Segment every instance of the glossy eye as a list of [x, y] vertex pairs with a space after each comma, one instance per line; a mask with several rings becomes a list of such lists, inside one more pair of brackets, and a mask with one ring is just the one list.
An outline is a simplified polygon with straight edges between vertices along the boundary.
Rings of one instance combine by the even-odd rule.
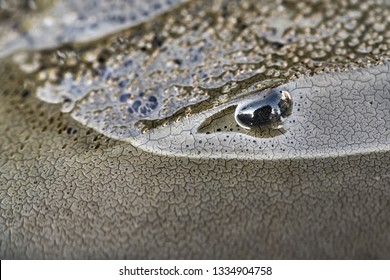
[[259, 96], [258, 98], [245, 101], [238, 105], [235, 111], [235, 119], [238, 125], [247, 129], [260, 128], [264, 126], [269, 126], [275, 128], [280, 128], [283, 119], [291, 114], [293, 102], [289, 92], [284, 90], [280, 91], [274, 89]]

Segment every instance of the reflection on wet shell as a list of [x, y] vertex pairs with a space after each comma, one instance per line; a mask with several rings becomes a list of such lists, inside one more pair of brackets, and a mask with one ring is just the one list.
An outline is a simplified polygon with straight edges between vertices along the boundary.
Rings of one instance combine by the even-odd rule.
[[291, 96], [288, 91], [275, 91], [273, 90], [267, 94], [262, 96], [255, 100], [250, 100], [242, 103], [237, 106], [235, 113], [235, 117], [237, 124], [244, 128], [248, 129], [265, 126], [271, 125], [273, 127], [280, 128], [282, 123], [283, 119], [291, 114], [293, 102]]

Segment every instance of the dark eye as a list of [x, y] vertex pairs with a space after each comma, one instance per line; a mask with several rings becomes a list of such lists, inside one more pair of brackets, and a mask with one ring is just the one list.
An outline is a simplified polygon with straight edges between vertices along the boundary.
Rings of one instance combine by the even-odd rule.
[[235, 111], [235, 117], [237, 124], [246, 129], [259, 128], [266, 126], [279, 127], [285, 117], [291, 114], [292, 108], [292, 98], [288, 91], [282, 91], [274, 89], [273, 90], [267, 91], [261, 94], [255, 99], [244, 101], [238, 105]]

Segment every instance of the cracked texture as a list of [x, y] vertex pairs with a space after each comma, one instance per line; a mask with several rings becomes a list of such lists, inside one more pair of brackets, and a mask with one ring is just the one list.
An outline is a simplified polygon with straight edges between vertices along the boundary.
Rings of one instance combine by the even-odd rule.
[[135, 258], [389, 258], [390, 246], [389, 188], [390, 180], [388, 165], [390, 153], [378, 151], [371, 153], [322, 158], [261, 161], [216, 159], [207, 158], [193, 159], [163, 156], [144, 152], [126, 143], [108, 138], [81, 125], [65, 114], [58, 112], [58, 106], [45, 104], [27, 94], [17, 77], [23, 75], [7, 64], [7, 72], [0, 76], [4, 85], [1, 92], [0, 116], [2, 120], [0, 127], [0, 254], [1, 258], [92, 258], [96, 259]]
[[[141, 35], [135, 37], [133, 28], [117, 36], [133, 40], [140, 39], [140, 45], [128, 43], [115, 45], [116, 35], [105, 40], [81, 46], [67, 46], [41, 52], [19, 53], [0, 62], [0, 258], [9, 259], [46, 259], [193, 258], [346, 258], [390, 258], [390, 205], [389, 140], [387, 127], [389, 123], [388, 49], [387, 10], [381, 1], [367, 1], [363, 3], [323, 1], [332, 23], [322, 27], [335, 33], [323, 33], [328, 43], [335, 41], [337, 46], [328, 53], [332, 67], [313, 65], [327, 49], [314, 51], [315, 44], [305, 44], [310, 40], [316, 40], [307, 34], [321, 29], [316, 27], [323, 12], [310, 9], [317, 1], [308, 1], [297, 5], [297, 18], [308, 18], [309, 28], [296, 48], [279, 56], [295, 74], [304, 74], [301, 78], [292, 80], [290, 74], [280, 80], [275, 72], [218, 88], [227, 95], [223, 98], [218, 91], [206, 91], [211, 104], [194, 107], [186, 119], [182, 111], [163, 125], [152, 126], [149, 133], [140, 134], [144, 150], [150, 137], [161, 139], [173, 132], [178, 136], [171, 141], [164, 140], [149, 152], [104, 135], [75, 120], [62, 104], [48, 104], [36, 98], [36, 88], [46, 82], [56, 88], [76, 77], [76, 89], [86, 89], [90, 78], [120, 86], [119, 81], [108, 79], [98, 71], [100, 66], [114, 65], [122, 59], [104, 50], [103, 46], [122, 47], [135, 54], [146, 53], [141, 58], [152, 56], [159, 41], [154, 39], [151, 25], [164, 20], [171, 14], [156, 18], [139, 29]], [[285, 133], [271, 138], [254, 137], [238, 131], [227, 132], [217, 131], [220, 125], [229, 122], [223, 113], [220, 123], [213, 122], [215, 115], [254, 92], [245, 92], [246, 87], [271, 80], [267, 87], [291, 87], [295, 105], [289, 130], [298, 141], [283, 154]], [[237, 42], [245, 43], [258, 22], [239, 22], [236, 16], [246, 10], [249, 14], [243, 19], [258, 20], [250, 12], [253, 7], [243, 5], [238, 11], [233, 1], [223, 11], [216, 5], [216, 13], [222, 15], [209, 18], [205, 24], [219, 31], [218, 21], [226, 14], [233, 23], [250, 31], [234, 34]], [[291, 33], [283, 33], [288, 17], [273, 21], [277, 25], [268, 30], [265, 22], [263, 43], [273, 55], [263, 63], [272, 69], [272, 59], [284, 44], [296, 44], [287, 40]], [[239, 149], [248, 142], [244, 139], [251, 139], [253, 147], [267, 147], [269, 154]], [[232, 56], [230, 61], [240, 62], [259, 51], [255, 47], [239, 56]], [[218, 146], [229, 132], [232, 139], [227, 146], [233, 153], [223, 153]], [[178, 17], [197, 6], [193, 3], [178, 9]], [[186, 32], [167, 37], [173, 41], [185, 38]], [[193, 119], [198, 117], [197, 125], [204, 122], [203, 131], [198, 131]], [[266, 14], [284, 12], [277, 9], [261, 10]], [[196, 136], [188, 137], [186, 127], [194, 130]], [[217, 69], [210, 64], [203, 68], [211, 72]], [[83, 54], [92, 62], [79, 62]], [[299, 69], [291, 68], [296, 62], [298, 56]], [[111, 73], [122, 75], [114, 66]], [[191, 22], [185, 16], [184, 27]], [[345, 12], [350, 18], [338, 17]], [[172, 70], [170, 79], [178, 74]], [[200, 9], [199, 18], [206, 16]], [[242, 73], [250, 76], [249, 68]], [[166, 153], [174, 147], [177, 152]]]

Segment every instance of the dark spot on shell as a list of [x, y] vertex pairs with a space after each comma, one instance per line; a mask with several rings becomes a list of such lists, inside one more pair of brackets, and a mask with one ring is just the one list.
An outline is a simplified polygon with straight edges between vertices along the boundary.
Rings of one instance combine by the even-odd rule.
[[27, 97], [29, 96], [31, 92], [27, 89], [26, 89], [22, 91], [22, 97], [26, 98]]
[[127, 102], [128, 98], [129, 98], [130, 94], [124, 94], [120, 96], [119, 99], [120, 102]]
[[134, 111], [138, 111], [138, 110], [142, 103], [140, 103], [142, 102], [138, 100], [134, 102], [132, 106], [134, 110]]
[[102, 64], [106, 62], [109, 57], [110, 57], [111, 53], [108, 49], [103, 49], [100, 53], [97, 58], [97, 61]]
[[173, 60], [174, 62], [175, 63], [180, 66], [182, 63], [182, 59], [177, 58]]
[[157, 10], [161, 9], [162, 7], [163, 6], [159, 3], [155, 3], [153, 6], [154, 9]]
[[69, 127], [70, 128], [67, 128], [66, 132], [68, 133], [66, 134], [73, 135], [77, 133], [77, 129]]
[[123, 62], [124, 67], [128, 67], [132, 65], [133, 63], [134, 62], [130, 59], [126, 60], [125, 60], [124, 64]]
[[147, 103], [146, 102], [146, 106], [153, 110], [157, 108], [158, 106], [158, 102], [156, 97], [154, 96], [150, 96]]
[[272, 42], [271, 44], [273, 48], [278, 49], [282, 48], [284, 45], [283, 43], [279, 42]]
[[140, 109], [140, 113], [144, 115], [146, 115], [147, 111], [147, 110], [143, 105]]
[[199, 58], [197, 54], [195, 54], [191, 56], [190, 61], [193, 62], [197, 62]]
[[128, 82], [127, 80], [123, 80], [118, 83], [119, 87], [124, 88], [127, 86]]
[[163, 45], [165, 38], [160, 35], [156, 34], [158, 35], [155, 35], [152, 41], [152, 44], [154, 48], [159, 48]]

